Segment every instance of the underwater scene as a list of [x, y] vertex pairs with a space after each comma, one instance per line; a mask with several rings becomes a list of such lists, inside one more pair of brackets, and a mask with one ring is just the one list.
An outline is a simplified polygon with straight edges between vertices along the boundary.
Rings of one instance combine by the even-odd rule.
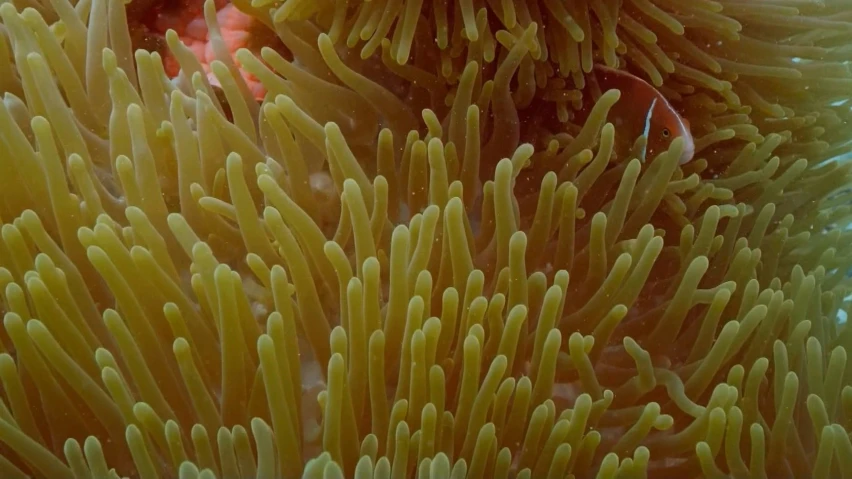
[[852, 328], [852, 0], [0, 0], [0, 479], [467, 479], [852, 478]]

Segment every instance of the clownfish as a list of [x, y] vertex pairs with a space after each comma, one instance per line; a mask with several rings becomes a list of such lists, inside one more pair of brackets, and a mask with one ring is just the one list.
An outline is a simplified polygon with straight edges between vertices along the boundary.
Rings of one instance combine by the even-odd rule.
[[691, 160], [696, 150], [688, 121], [680, 115], [660, 91], [644, 80], [630, 73], [598, 64], [594, 66], [595, 79], [602, 93], [615, 88], [621, 91], [621, 96], [610, 111], [608, 117], [618, 131], [625, 131], [632, 139], [644, 135], [647, 139], [645, 157], [652, 158], [668, 149], [673, 140], [680, 137], [684, 139], [684, 148], [678, 164], [685, 164]]

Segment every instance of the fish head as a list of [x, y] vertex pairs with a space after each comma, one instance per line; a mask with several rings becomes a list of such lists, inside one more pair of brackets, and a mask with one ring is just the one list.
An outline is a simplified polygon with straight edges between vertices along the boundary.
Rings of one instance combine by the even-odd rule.
[[667, 100], [659, 90], [644, 80], [624, 70], [611, 68], [597, 63], [594, 67], [596, 74], [595, 78], [602, 92], [615, 88], [621, 92], [621, 97], [609, 112], [617, 131], [624, 129], [631, 132], [640, 132], [647, 139], [644, 159], [651, 159], [663, 152], [668, 150], [674, 140], [683, 137], [683, 150], [679, 159], [680, 165], [689, 162], [694, 154], [694, 142], [688, 123]]
[[683, 148], [678, 164], [685, 164], [693, 158], [695, 148], [693, 138], [688, 124], [672, 106], [667, 103], [663, 98], [658, 101], [652, 102], [646, 122], [645, 133], [647, 137], [647, 156], [651, 158], [669, 149], [673, 141], [678, 138], [683, 138]]

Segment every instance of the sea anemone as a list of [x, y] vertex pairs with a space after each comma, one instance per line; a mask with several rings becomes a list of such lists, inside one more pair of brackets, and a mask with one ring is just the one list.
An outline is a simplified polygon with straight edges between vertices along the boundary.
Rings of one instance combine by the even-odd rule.
[[[4, 478], [429, 478], [852, 477], [852, 370], [847, 365], [849, 279], [850, 166], [840, 155], [849, 147], [852, 18], [844, 8], [807, 0], [772, 0], [758, 3], [704, 0], [550, 1], [234, 1], [256, 28], [252, 43], [234, 53], [222, 33], [213, 0], [203, 6], [210, 56], [197, 56], [176, 31], [162, 34], [163, 49], [139, 50], [137, 25], [121, 0], [24, 0], [0, 4], [0, 307], [5, 315], [0, 340], [0, 475]], [[681, 166], [682, 138], [653, 158], [639, 160], [645, 139], [627, 136], [609, 115], [620, 91], [595, 91], [586, 79], [598, 62], [632, 72], [658, 88], [693, 125], [696, 158]]]

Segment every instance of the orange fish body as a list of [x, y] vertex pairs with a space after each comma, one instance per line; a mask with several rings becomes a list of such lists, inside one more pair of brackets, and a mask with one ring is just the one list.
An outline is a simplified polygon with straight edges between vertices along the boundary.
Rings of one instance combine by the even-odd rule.
[[612, 89], [621, 90], [621, 97], [609, 112], [608, 120], [613, 123], [618, 133], [623, 132], [633, 139], [645, 133], [647, 137], [647, 141], [645, 157], [651, 159], [668, 149], [673, 140], [680, 137], [684, 138], [684, 147], [679, 163], [684, 164], [690, 161], [694, 154], [694, 141], [687, 122], [661, 93], [649, 83], [630, 73], [600, 65], [594, 65], [595, 78], [602, 93]]

